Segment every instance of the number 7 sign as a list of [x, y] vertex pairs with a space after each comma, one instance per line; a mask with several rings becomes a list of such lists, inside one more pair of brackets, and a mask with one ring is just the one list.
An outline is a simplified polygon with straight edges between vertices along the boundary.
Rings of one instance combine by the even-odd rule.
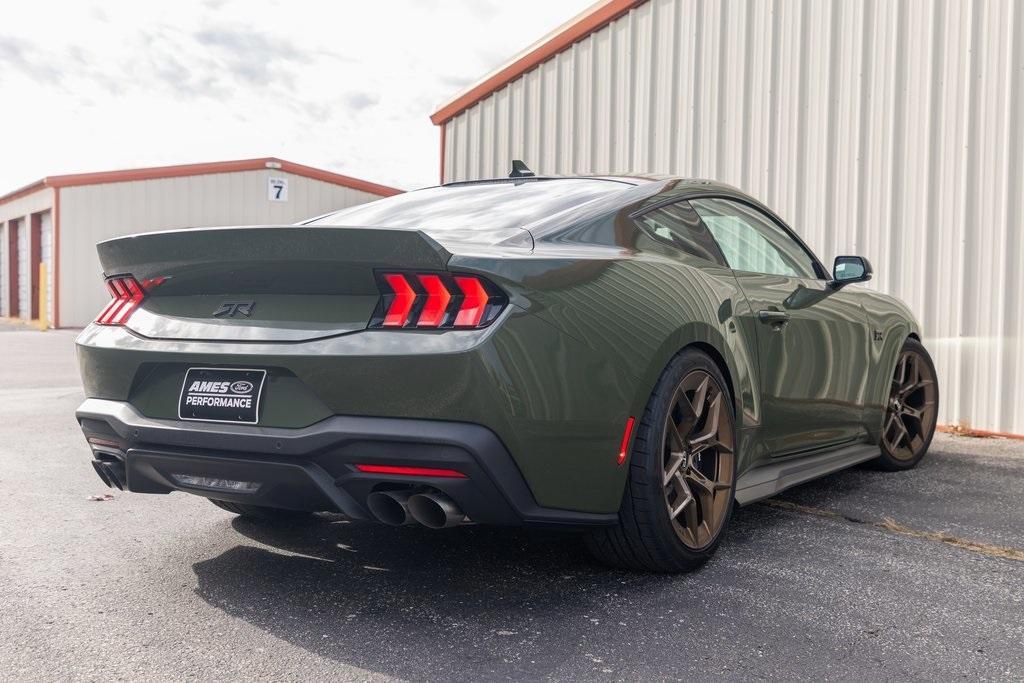
[[272, 177], [268, 179], [268, 201], [288, 202], [288, 178], [276, 178]]

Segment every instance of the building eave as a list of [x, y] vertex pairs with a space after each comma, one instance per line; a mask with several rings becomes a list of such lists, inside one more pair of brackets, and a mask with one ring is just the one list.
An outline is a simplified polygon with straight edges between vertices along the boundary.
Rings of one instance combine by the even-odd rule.
[[278, 170], [313, 179], [384, 197], [400, 194], [403, 190], [273, 157], [144, 168], [49, 176], [0, 197], [0, 205], [49, 187], [55, 188], [150, 180], [266, 169]]
[[430, 117], [434, 125], [441, 125], [564, 50], [602, 28], [648, 0], [601, 0], [529, 47], [511, 60], [459, 94], [436, 110]]

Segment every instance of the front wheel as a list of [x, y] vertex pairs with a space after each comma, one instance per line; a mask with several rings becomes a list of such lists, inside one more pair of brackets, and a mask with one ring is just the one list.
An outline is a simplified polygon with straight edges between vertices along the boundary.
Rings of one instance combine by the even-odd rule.
[[722, 537], [733, 508], [736, 466], [733, 404], [724, 377], [710, 357], [695, 349], [688, 349], [674, 358], [662, 375], [639, 422], [629, 462], [629, 475], [617, 525], [588, 535], [587, 545], [598, 560], [616, 567], [663, 572], [676, 572], [696, 569], [710, 558]]
[[917, 340], [910, 338], [905, 342], [895, 368], [882, 429], [881, 444], [881, 455], [875, 462], [880, 468], [891, 471], [907, 470], [916, 466], [925, 455], [933, 437], [936, 426], [939, 396], [936, 372], [931, 358], [924, 346]]

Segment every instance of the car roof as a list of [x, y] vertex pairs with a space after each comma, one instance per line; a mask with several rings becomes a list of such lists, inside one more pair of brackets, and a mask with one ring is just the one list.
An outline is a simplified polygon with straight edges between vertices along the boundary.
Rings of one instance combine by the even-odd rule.
[[444, 187], [452, 187], [489, 184], [543, 181], [576, 180], [597, 180], [620, 183], [635, 186], [658, 182], [663, 183], [674, 180], [674, 186], [678, 188], [683, 185], [690, 186], [697, 190], [720, 190], [732, 192], [741, 192], [737, 187], [715, 180], [698, 178], [689, 178], [666, 174], [655, 174], [625, 173], [623, 174], [591, 175], [540, 175], [521, 177], [498, 177], [459, 181], [451, 181], [440, 185]]

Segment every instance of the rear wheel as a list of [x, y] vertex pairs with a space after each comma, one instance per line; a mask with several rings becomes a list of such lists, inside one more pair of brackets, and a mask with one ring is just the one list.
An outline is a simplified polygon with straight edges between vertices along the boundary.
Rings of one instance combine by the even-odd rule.
[[914, 468], [925, 455], [933, 437], [936, 425], [939, 395], [935, 368], [929, 354], [921, 343], [909, 338], [902, 349], [894, 371], [881, 437], [881, 456], [874, 462], [883, 469], [896, 471]]
[[693, 570], [708, 560], [719, 543], [733, 510], [735, 477], [735, 424], [732, 401], [723, 375], [709, 356], [695, 349], [688, 349], [676, 357], [664, 371], [639, 423], [630, 458], [628, 481], [616, 526], [593, 533], [587, 539], [589, 549], [600, 560], [616, 567], [665, 572]]
[[212, 504], [219, 508], [243, 517], [267, 521], [295, 520], [310, 516], [312, 513], [308, 512], [245, 504], [209, 499]]

